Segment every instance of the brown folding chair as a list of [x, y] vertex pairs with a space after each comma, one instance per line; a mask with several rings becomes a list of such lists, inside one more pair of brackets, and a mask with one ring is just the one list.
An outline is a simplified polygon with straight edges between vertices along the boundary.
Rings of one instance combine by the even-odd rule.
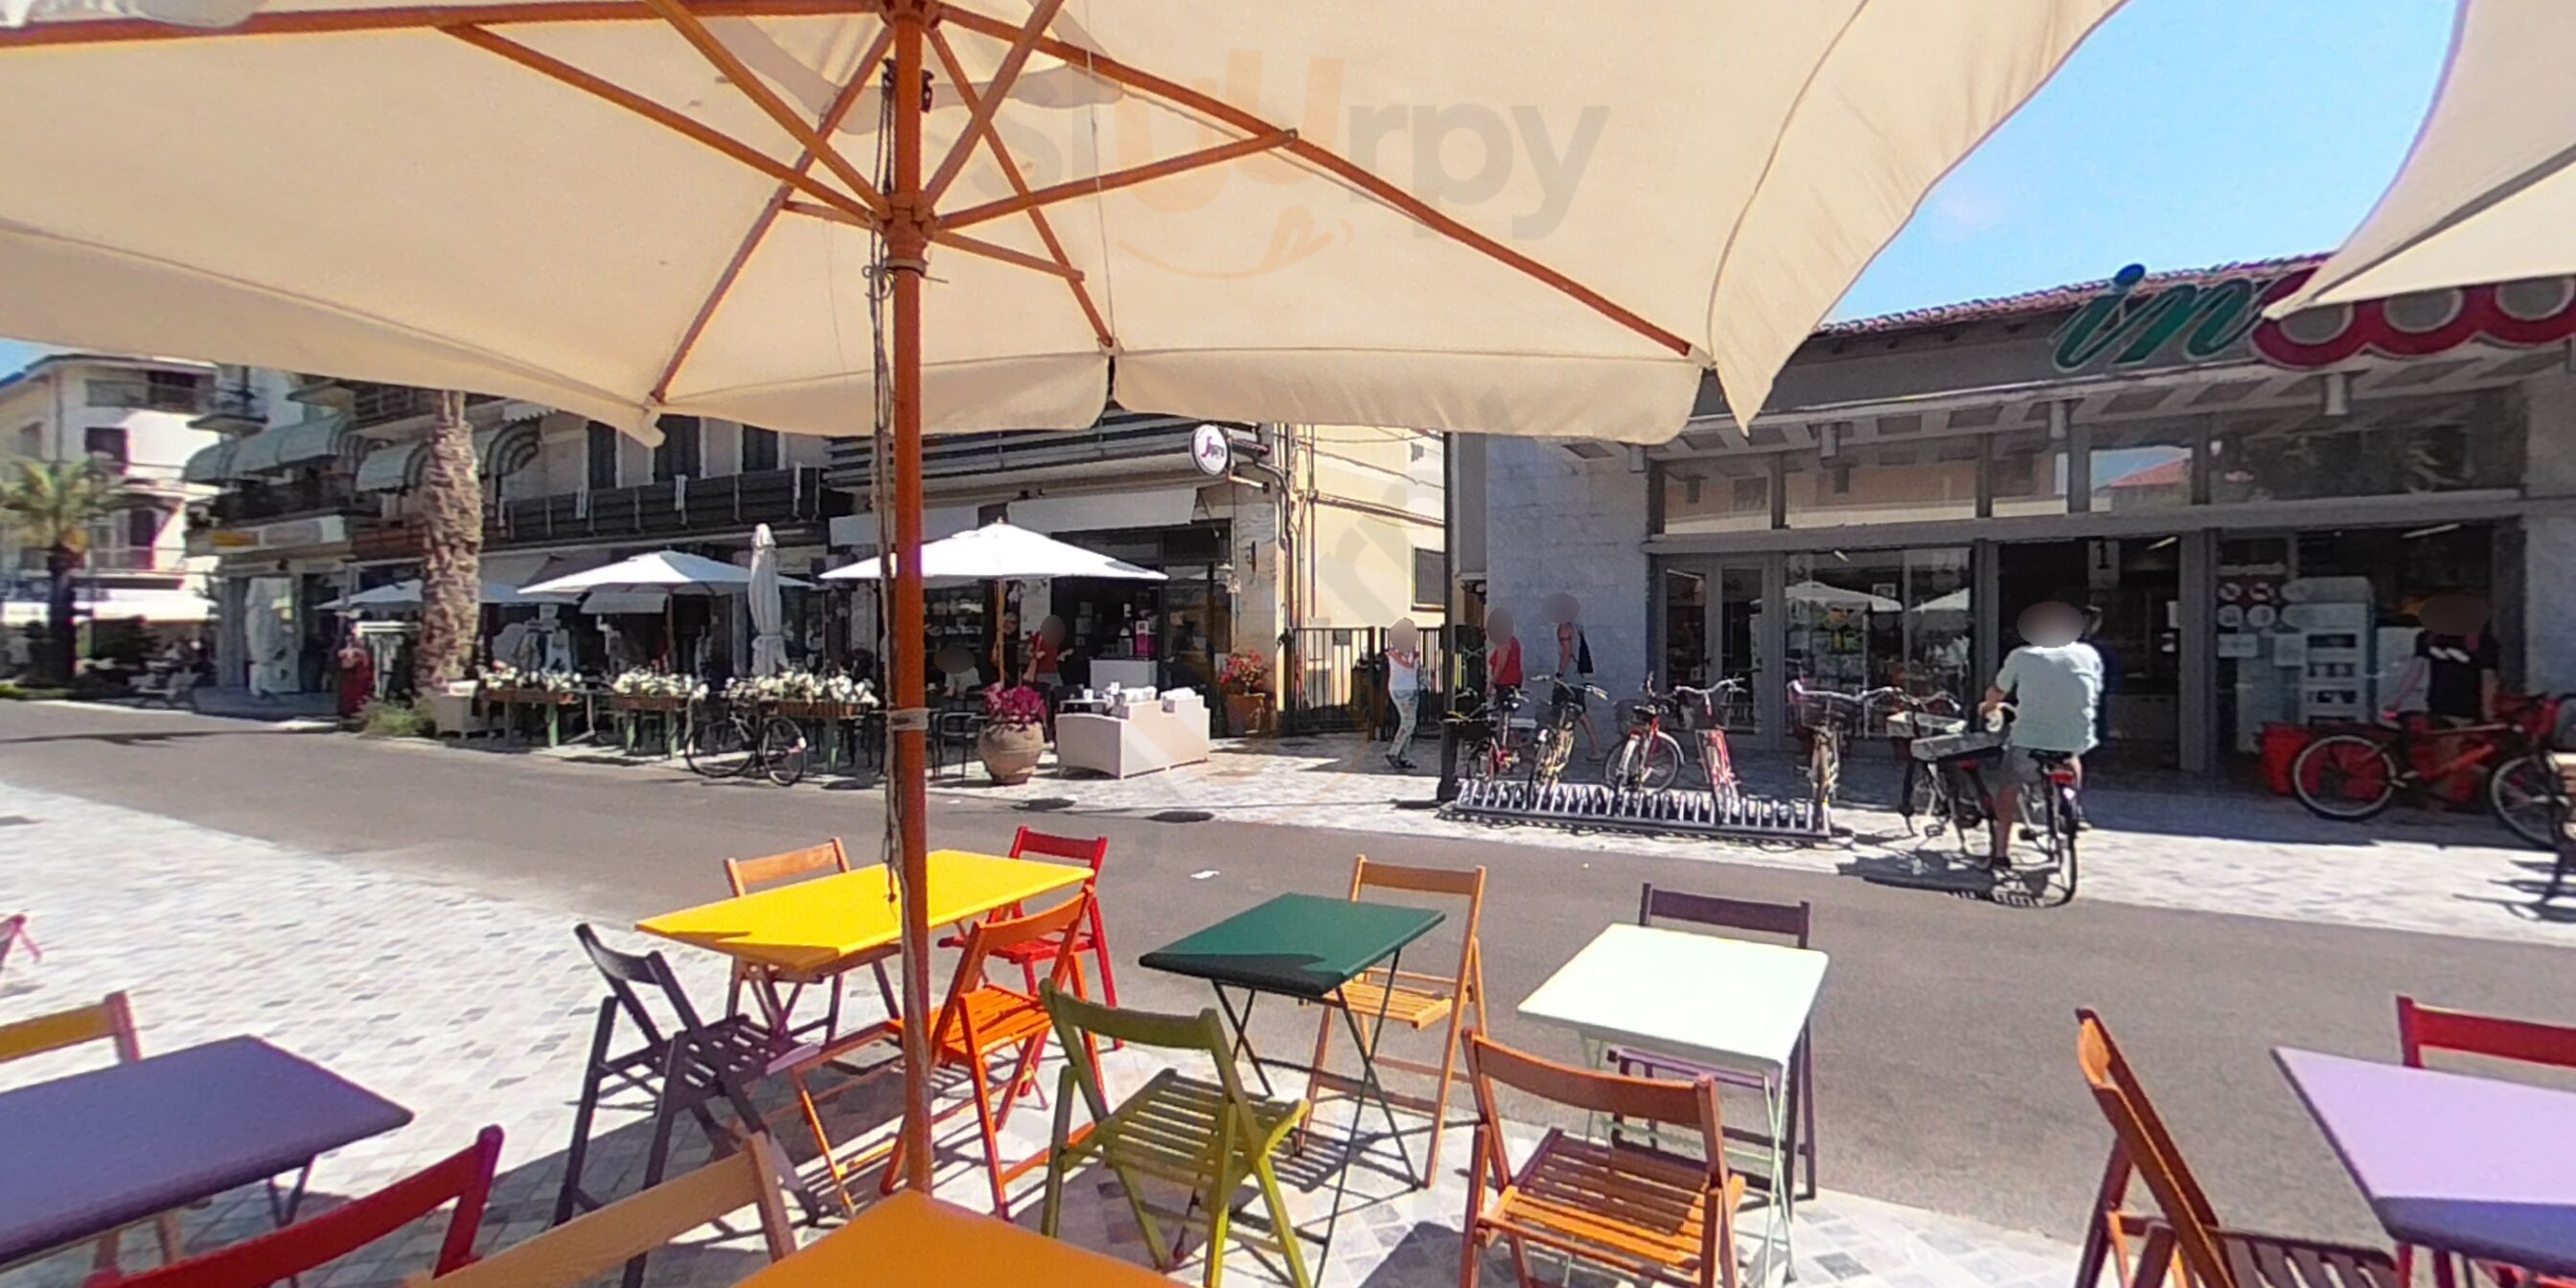
[[[2446, 1051], [2551, 1068], [2576, 1069], [2576, 1028], [2426, 1006], [2403, 994], [2397, 1000], [2403, 1062], [2410, 1067], [2427, 1068], [2427, 1051]], [[2576, 1288], [2576, 1280], [2545, 1276], [2497, 1263], [2473, 1261], [2472, 1267], [2501, 1288]], [[2415, 1248], [2401, 1245], [2396, 1255], [2401, 1282], [2411, 1283]], [[2448, 1288], [2455, 1278], [2450, 1256], [2436, 1252], [2436, 1282]]]
[[[1377, 1054], [1376, 1067], [1435, 1077], [1438, 1089], [1431, 1099], [1387, 1092], [1387, 1100], [1430, 1115], [1433, 1121], [1424, 1177], [1436, 1177], [1438, 1152], [1459, 1051], [1459, 1036], [1468, 1011], [1473, 1010], [1473, 1028], [1482, 1029], [1486, 1024], [1479, 927], [1486, 869], [1459, 870], [1373, 863], [1363, 855], [1356, 857], [1348, 898], [1357, 903], [1371, 889], [1464, 898], [1468, 911], [1455, 972], [1445, 975], [1374, 968], [1343, 987], [1334, 1002], [1368, 1018], [1384, 1013], [1387, 1021], [1417, 1033], [1437, 1025], [1442, 1030], [1441, 1059], [1435, 1064]], [[1328, 1007], [1321, 1015], [1306, 1097], [1312, 1105], [1325, 1082], [1356, 1094], [1359, 1082], [1323, 1071], [1337, 1018]], [[1303, 1150], [1312, 1120], [1300, 1128], [1298, 1148]]]
[[[1500, 1046], [1471, 1029], [1464, 1038], [1477, 1109], [1459, 1288], [1476, 1288], [1485, 1248], [1498, 1238], [1509, 1242], [1519, 1283], [1531, 1285], [1526, 1245], [1535, 1244], [1635, 1279], [1717, 1288], [1739, 1284], [1735, 1224], [1745, 1182], [1728, 1168], [1716, 1084], [1707, 1078], [1691, 1083], [1643, 1079], [1564, 1066]], [[1688, 1158], [1621, 1139], [1600, 1143], [1551, 1128], [1519, 1168], [1511, 1165], [1494, 1090], [1497, 1083], [1545, 1101], [1594, 1114], [1697, 1129], [1704, 1157]]]
[[[1642, 886], [1638, 925], [1654, 926], [1658, 919], [1742, 933], [1765, 935], [1803, 949], [1811, 947], [1812, 905], [1805, 901], [1789, 904], [1752, 901], [1657, 888], [1648, 882]], [[1804, 1200], [1817, 1195], [1812, 1019], [1800, 1039], [1788, 1072], [1786, 1118], [1790, 1137], [1783, 1147]], [[1651, 1076], [1678, 1076], [1688, 1081], [1707, 1076], [1721, 1084], [1768, 1092], [1760, 1076], [1649, 1051], [1615, 1047], [1606, 1054], [1619, 1072]], [[1743, 1128], [1729, 1128], [1730, 1139], [1768, 1149], [1772, 1145], [1767, 1133]]]
[[[2098, 1015], [2079, 1009], [2079, 1062], [2099, 1108], [2114, 1130], [2114, 1142], [2078, 1268], [2076, 1288], [2095, 1288], [2106, 1255], [2117, 1252], [2121, 1283], [2136, 1288], [2159, 1288], [2172, 1273], [2182, 1288], [2402, 1288], [2393, 1258], [2381, 1250], [2233, 1230], [2221, 1227], [2206, 1195]], [[2124, 1211], [2127, 1184], [2133, 1175], [2144, 1180], [2159, 1211], [2151, 1215]], [[2140, 1241], [2134, 1262], [2129, 1255], [2128, 1240]]]
[[[110, 1041], [118, 1063], [131, 1063], [143, 1059], [127, 995], [121, 991], [107, 995], [100, 1003], [0, 1025], [0, 1063], [62, 1050], [96, 1041]], [[181, 1260], [184, 1239], [177, 1213], [159, 1214], [153, 1219], [164, 1265]], [[121, 1232], [110, 1232], [98, 1241], [94, 1263], [99, 1270], [112, 1270], [117, 1264]]]
[[[768, 1020], [788, 1040], [819, 1027], [826, 1042], [838, 1037], [845, 973], [864, 963], [872, 969], [888, 1016], [896, 1015], [898, 1009], [884, 963], [899, 952], [899, 946], [892, 946], [880, 953], [801, 974], [769, 970], [736, 961], [728, 994], [728, 1014], [739, 1014], [741, 994], [747, 984], [759, 993]], [[759, 889], [852, 870], [841, 839], [835, 838], [825, 843], [758, 858], [725, 860], [726, 877], [735, 898]], [[829, 983], [829, 1008], [823, 1021], [797, 1029], [787, 1021], [806, 986], [820, 983]], [[780, 986], [788, 989], [782, 998]]]
[[[970, 1098], [934, 1115], [934, 1122], [971, 1107], [976, 1117], [996, 1215], [1009, 1219], [1008, 1182], [1045, 1163], [1045, 1153], [1007, 1164], [1000, 1156], [999, 1136], [1023, 1091], [1035, 1091], [1035, 1066], [1053, 1025], [1040, 998], [988, 982], [984, 973], [999, 949], [1038, 941], [1057, 945], [1047, 979], [1061, 991], [1085, 997], [1079, 965], [1069, 948], [1091, 898], [1085, 891], [1063, 904], [1023, 918], [976, 923], [968, 929], [963, 955], [929, 1034], [934, 1066], [958, 1068], [966, 1074]], [[823, 1122], [820, 1105], [874, 1077], [875, 1069], [816, 1092], [812, 1076], [876, 1035], [868, 1033], [828, 1047], [789, 1068], [789, 1075], [845, 1210], [855, 1210], [848, 1189], [848, 1177], [871, 1160], [866, 1155], [841, 1160]], [[891, 1193], [900, 1176], [900, 1137], [879, 1150], [887, 1160], [880, 1192]], [[1011, 1068], [997, 1108], [988, 1075], [995, 1056], [1010, 1055]], [[889, 1022], [899, 1041], [904, 1018]]]
[[[794, 1253], [797, 1244], [779, 1186], [787, 1165], [766, 1133], [747, 1137], [744, 1148], [688, 1173], [581, 1216], [435, 1279], [436, 1288], [578, 1288], [623, 1263], [632, 1264], [692, 1229], [711, 1224], [745, 1208], [755, 1208], [771, 1263]], [[404, 1288], [424, 1288], [433, 1282], [429, 1274], [406, 1278]]]

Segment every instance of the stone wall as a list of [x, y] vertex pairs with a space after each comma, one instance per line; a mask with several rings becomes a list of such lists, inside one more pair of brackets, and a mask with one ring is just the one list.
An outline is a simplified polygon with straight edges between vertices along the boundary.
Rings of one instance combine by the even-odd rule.
[[2576, 375], [2563, 374], [2531, 380], [2523, 388], [2527, 438], [2525, 496], [2536, 504], [2524, 522], [2524, 578], [2523, 611], [2525, 687], [2535, 692], [2576, 691]]
[[1644, 549], [1648, 523], [1647, 474], [1630, 470], [1627, 451], [1615, 448], [1606, 459], [1582, 460], [1557, 443], [1496, 437], [1487, 442], [1486, 549], [1488, 608], [1511, 612], [1531, 676], [1556, 670], [1555, 640], [1541, 606], [1548, 595], [1561, 591], [1573, 594], [1582, 604], [1582, 622], [1595, 663], [1595, 682], [1616, 696], [1634, 692], [1648, 672], [1649, 561]]

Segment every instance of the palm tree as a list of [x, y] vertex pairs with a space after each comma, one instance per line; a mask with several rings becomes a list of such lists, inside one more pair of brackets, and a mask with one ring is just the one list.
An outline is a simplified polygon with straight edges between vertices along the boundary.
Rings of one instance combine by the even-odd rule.
[[148, 499], [129, 488], [124, 480], [91, 462], [20, 461], [14, 474], [0, 486], [0, 516], [26, 547], [45, 549], [48, 580], [48, 626], [46, 644], [36, 659], [39, 672], [57, 681], [69, 681], [75, 668], [76, 644], [74, 577], [86, 553], [94, 526], [122, 511], [148, 504]]
[[413, 677], [416, 690], [424, 695], [464, 675], [475, 645], [480, 611], [480, 560], [483, 530], [483, 507], [472, 432], [460, 391], [439, 392], [422, 489], [424, 503], [422, 616]]

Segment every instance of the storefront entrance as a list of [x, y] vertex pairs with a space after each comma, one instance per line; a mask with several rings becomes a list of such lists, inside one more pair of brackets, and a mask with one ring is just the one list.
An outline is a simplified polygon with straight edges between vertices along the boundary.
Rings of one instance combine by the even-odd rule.
[[1730, 680], [1737, 685], [1718, 703], [1717, 712], [1725, 728], [1747, 734], [1760, 732], [1762, 703], [1758, 699], [1773, 683], [1766, 661], [1765, 602], [1766, 561], [1674, 560], [1663, 568], [1658, 610], [1662, 631], [1662, 663], [1655, 681], [1660, 687], [1680, 684], [1705, 688]]
[[1997, 547], [1997, 621], [2001, 634], [1997, 657], [2022, 643], [2014, 625], [2024, 608], [2054, 598], [2087, 610], [2095, 622], [2088, 639], [2103, 657], [2105, 686], [2095, 756], [2110, 763], [2169, 769], [2181, 763], [2181, 612], [2183, 539], [2173, 535], [2004, 544]]

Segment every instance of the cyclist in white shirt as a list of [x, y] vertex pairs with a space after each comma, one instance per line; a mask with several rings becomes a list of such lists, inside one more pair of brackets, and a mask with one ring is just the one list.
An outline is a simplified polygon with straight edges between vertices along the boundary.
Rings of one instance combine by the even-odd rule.
[[1994, 799], [1995, 814], [1989, 825], [1995, 867], [2008, 867], [2011, 838], [2017, 824], [2020, 792], [2044, 782], [2041, 752], [2065, 756], [2081, 784], [2080, 756], [2093, 748], [2104, 673], [2101, 655], [2081, 638], [2088, 622], [2084, 613], [2068, 603], [2052, 600], [2029, 607], [2018, 620], [2018, 631], [2027, 642], [2007, 656], [1980, 709], [1991, 716], [2007, 699], [2016, 704], [2015, 720], [2008, 735]]

